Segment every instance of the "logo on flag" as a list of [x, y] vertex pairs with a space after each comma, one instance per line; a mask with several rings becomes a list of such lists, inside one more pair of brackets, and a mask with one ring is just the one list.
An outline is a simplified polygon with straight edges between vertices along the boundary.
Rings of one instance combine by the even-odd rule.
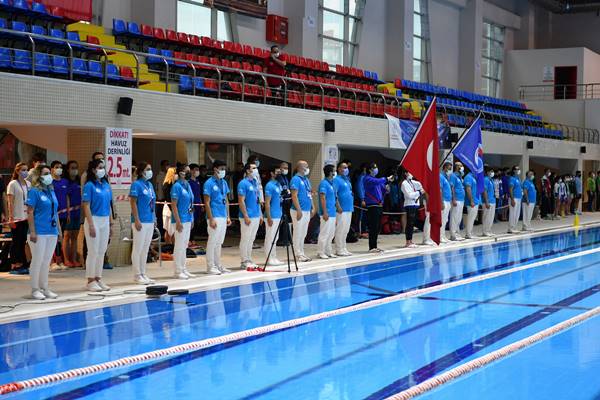
[[477, 181], [477, 193], [480, 194], [484, 191], [484, 173], [483, 152], [481, 128], [481, 119], [478, 117], [467, 130], [460, 141], [456, 146], [453, 153], [475, 176]]

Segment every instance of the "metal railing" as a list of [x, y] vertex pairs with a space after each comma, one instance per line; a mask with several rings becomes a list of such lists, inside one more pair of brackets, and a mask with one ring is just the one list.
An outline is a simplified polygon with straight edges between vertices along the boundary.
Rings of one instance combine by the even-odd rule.
[[[257, 85], [254, 81], [248, 82], [252, 76], [260, 81], [262, 104], [273, 103], [288, 106], [290, 102], [290, 94], [295, 93], [301, 97], [300, 108], [315, 108], [324, 111], [344, 112], [372, 117], [380, 106], [394, 107], [396, 116], [412, 115], [413, 104], [417, 103], [420, 109], [426, 108], [428, 102], [424, 99], [399, 97], [383, 93], [339, 86], [332, 84], [228, 67], [165, 56], [161, 54], [151, 54], [107, 46], [69, 40], [24, 32], [0, 29], [0, 36], [21, 36], [30, 43], [31, 51], [31, 74], [36, 76], [36, 40], [42, 43], [63, 43], [68, 54], [68, 79], [74, 80], [73, 62], [75, 51], [97, 53], [103, 68], [102, 83], [110, 84], [107, 68], [109, 61], [108, 55], [119, 53], [131, 55], [135, 61], [135, 77], [131, 83], [133, 87], [138, 88], [144, 84], [140, 79], [141, 56], [147, 61], [148, 58], [160, 59], [165, 70], [148, 70], [160, 74], [163, 79], [166, 91], [170, 93], [171, 83], [178, 83], [182, 75], [192, 78], [191, 95], [198, 95], [195, 80], [201, 73], [216, 74], [216, 98], [226, 98], [230, 90], [223, 90], [223, 84], [235, 82], [224, 79], [232, 76], [239, 77], [242, 91], [234, 93], [242, 101], [246, 100], [246, 85]], [[494, 121], [523, 126], [523, 135], [538, 137], [545, 137], [539, 134], [528, 134], [533, 127], [541, 128], [546, 125], [563, 133], [563, 139], [591, 143], [600, 143], [600, 135], [598, 130], [537, 121], [525, 117], [518, 117], [482, 110], [482, 118], [489, 123]], [[480, 109], [462, 107], [438, 103], [437, 110], [442, 119], [452, 115], [464, 116], [467, 124], [478, 115]], [[268, 78], [276, 78], [284, 84], [278, 96], [268, 96], [269, 89]], [[319, 104], [307, 103], [308, 94], [319, 95]], [[337, 98], [336, 108], [327, 107], [326, 97], [333, 97]], [[352, 100], [353, 109], [344, 109], [341, 99]], [[368, 102], [368, 109], [366, 113], [359, 109], [357, 101]], [[504, 129], [495, 129], [501, 132], [518, 134]], [[185, 69], [185, 73], [177, 73], [180, 69]], [[384, 117], [379, 112], [377, 117]]]
[[581, 100], [592, 99], [596, 99], [600, 98], [600, 83], [591, 83], [587, 84], [556, 84], [534, 85], [523, 85], [519, 87], [519, 99], [522, 100], [536, 101], [543, 100], [562, 100], [577, 99]]

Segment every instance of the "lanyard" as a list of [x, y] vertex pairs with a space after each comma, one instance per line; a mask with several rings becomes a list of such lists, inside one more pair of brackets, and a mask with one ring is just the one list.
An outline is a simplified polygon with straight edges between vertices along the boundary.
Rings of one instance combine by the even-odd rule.
[[26, 180], [25, 185], [25, 190], [18, 179], [17, 181], [22, 191], [23, 197], [23, 204], [25, 205], [28, 196], [29, 188], [29, 187]]
[[56, 227], [55, 210], [55, 205], [54, 200], [52, 195], [52, 191], [48, 190], [43, 190], [43, 191], [47, 196], [51, 204], [51, 218], [50, 222], [52, 227]]

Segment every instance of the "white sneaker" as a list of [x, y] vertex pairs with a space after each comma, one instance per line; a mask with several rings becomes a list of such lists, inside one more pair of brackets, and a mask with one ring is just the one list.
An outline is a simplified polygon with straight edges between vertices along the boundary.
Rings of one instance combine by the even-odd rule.
[[31, 298], [35, 300], [45, 300], [46, 298], [44, 294], [38, 289], [34, 289], [36, 290], [32, 290]]
[[95, 292], [100, 292], [104, 290], [98, 285], [97, 281], [91, 281], [93, 282], [89, 282], [86, 287], [88, 291]]
[[427, 240], [422, 243], [423, 245], [432, 246], [436, 243], [432, 242], [434, 241], [430, 239], [431, 240]]
[[448, 240], [446, 236], [442, 236], [440, 239], [440, 243], [447, 243], [451, 241], [449, 240]]
[[174, 274], [174, 278], [182, 280], [186, 280], [189, 279], [188, 275], [183, 272], [179, 272], [181, 273], [176, 273]]
[[304, 262], [308, 262], [312, 261], [312, 259], [304, 255], [300, 255], [297, 259], [299, 260], [297, 261]]
[[337, 258], [337, 255], [336, 255], [332, 253], [328, 254], [325, 254], [330, 258]]
[[338, 253], [335, 253], [339, 256], [345, 257], [346, 256], [351, 256], [352, 254], [352, 253], [346, 250], [347, 251], [343, 251]]
[[221, 271], [216, 267], [211, 267], [207, 270], [207, 274], [212, 275], [221, 275]]
[[369, 249], [369, 253], [375, 253], [379, 254], [384, 252], [385, 251], [379, 248], [374, 248], [370, 250]]
[[284, 265], [284, 262], [280, 261], [281, 260], [271, 258], [267, 264], [269, 266], [279, 266]]
[[467, 240], [473, 239], [474, 238], [470, 235], [465, 235], [464, 239]]
[[148, 276], [144, 275], [143, 276], [143, 277], [146, 281], [147, 284], [154, 284], [155, 282], [154, 280], [149, 278]]
[[329, 259], [330, 257], [324, 254], [318, 254], [318, 258], [323, 259]]
[[54, 299], [58, 298], [58, 295], [50, 290], [51, 289], [42, 289], [41, 291], [44, 296], [49, 299]]
[[419, 247], [414, 243], [412, 243], [406, 246], [408, 248], [415, 248]]
[[136, 275], [134, 279], [134, 282], [138, 284], [145, 285], [149, 284], [149, 282], [145, 279], [143, 275]]
[[222, 266], [218, 266], [217, 269], [220, 273], [221, 274], [227, 273], [231, 273], [232, 271], [227, 268], [226, 268]]
[[56, 264], [51, 264], [49, 270], [50, 272], [54, 272], [64, 270], [60, 265]]
[[103, 282], [101, 280], [97, 280], [99, 281], [96, 281], [98, 285], [103, 291], [107, 291], [111, 290], [111, 287], [107, 285]]
[[183, 273], [187, 275], [189, 279], [190, 278], [195, 278], [196, 276], [196, 275], [191, 273], [186, 269], [184, 269]]

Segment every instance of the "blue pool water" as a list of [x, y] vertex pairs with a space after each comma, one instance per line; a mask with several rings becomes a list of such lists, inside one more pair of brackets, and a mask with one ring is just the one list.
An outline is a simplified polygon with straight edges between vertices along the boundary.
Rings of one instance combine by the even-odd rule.
[[[593, 253], [490, 279], [335, 317], [222, 346], [100, 374], [7, 397], [33, 399], [137, 399], [150, 398], [283, 399], [381, 399], [442, 372], [600, 305], [600, 253]], [[586, 229], [577, 234], [561, 233], [436, 253], [328, 272], [197, 293], [172, 302], [154, 300], [0, 325], [0, 384], [88, 365], [356, 304], [417, 288], [427, 287], [599, 247], [600, 229]], [[474, 385], [487, 386], [496, 368], [503, 376], [492, 382], [502, 388], [501, 381], [522, 378], [522, 392], [531, 393], [535, 385], [517, 372], [536, 356], [525, 356], [548, 343], [538, 345], [428, 395], [432, 398], [459, 398]], [[600, 351], [583, 348], [571, 337], [585, 334], [587, 323], [551, 339], [558, 351], [538, 353], [538, 359], [551, 367], [554, 355], [562, 352], [569, 366], [582, 358], [567, 359], [572, 352], [585, 353], [586, 365], [577, 366], [582, 371], [600, 364]], [[600, 391], [600, 382], [585, 382], [589, 400]], [[570, 398], [557, 384], [556, 398]], [[519, 395], [515, 384], [515, 398], [533, 398]], [[540, 383], [545, 375], [536, 370]]]

